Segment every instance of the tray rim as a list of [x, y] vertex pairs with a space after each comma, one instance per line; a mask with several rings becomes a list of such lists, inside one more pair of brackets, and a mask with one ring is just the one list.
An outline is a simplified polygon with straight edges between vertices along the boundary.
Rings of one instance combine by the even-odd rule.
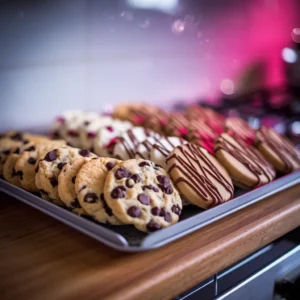
[[82, 217], [78, 216], [67, 210], [49, 202], [23, 189], [17, 187], [7, 182], [0, 178], [0, 190], [9, 195], [32, 207], [85, 234], [103, 243], [108, 246], [120, 251], [127, 252], [140, 252], [152, 250], [163, 246], [232, 214], [245, 208], [266, 198], [289, 188], [300, 183], [300, 170], [279, 178], [267, 184], [252, 191], [246, 193], [220, 205], [205, 211], [196, 214], [169, 227], [147, 235], [141, 242], [139, 246], [133, 246], [128, 243], [124, 236], [110, 229], [90, 221]]

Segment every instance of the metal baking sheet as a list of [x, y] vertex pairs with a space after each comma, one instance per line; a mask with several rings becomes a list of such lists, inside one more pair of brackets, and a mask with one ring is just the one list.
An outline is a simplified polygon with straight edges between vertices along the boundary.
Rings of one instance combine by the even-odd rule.
[[120, 226], [112, 226], [100, 224], [76, 215], [66, 209], [57, 206], [40, 198], [40, 197], [12, 185], [0, 178], [0, 190], [70, 226], [91, 237], [111, 247], [121, 251], [132, 252], [140, 252], [158, 248], [163, 246], [182, 237], [221, 219], [246, 207], [262, 200], [274, 194], [289, 188], [300, 183], [300, 170], [277, 179], [272, 182], [252, 191], [248, 192], [240, 190], [236, 190], [234, 199], [218, 206], [205, 211], [197, 207], [190, 205], [185, 207], [178, 223], [162, 230], [149, 234], [144, 233], [137, 230], [132, 226], [128, 225]]

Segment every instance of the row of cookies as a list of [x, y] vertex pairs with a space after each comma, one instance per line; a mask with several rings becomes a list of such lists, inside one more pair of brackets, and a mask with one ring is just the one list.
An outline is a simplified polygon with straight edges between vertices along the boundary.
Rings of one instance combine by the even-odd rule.
[[4, 179], [17, 186], [32, 192], [39, 193], [42, 198], [55, 204], [67, 208], [78, 215], [91, 217], [98, 222], [116, 225], [132, 224], [141, 231], [150, 232], [172, 225], [178, 221], [182, 208], [181, 198], [166, 172], [160, 167], [149, 161], [141, 159], [135, 159], [123, 161], [111, 158], [98, 157], [88, 150], [67, 146], [65, 141], [59, 140], [51, 140], [44, 136], [17, 133], [18, 137], [8, 132], [0, 140], [0, 146], [7, 154], [5, 158], [1, 153], [4, 164], [3, 171], [9, 164], [12, 180], [3, 172]]
[[130, 122], [111, 118], [112, 117], [91, 112], [77, 111], [68, 111], [57, 117], [50, 129], [50, 136], [55, 139], [62, 139], [66, 141], [68, 145], [70, 145], [74, 147], [88, 149], [96, 153], [101, 156], [107, 156], [110, 151], [110, 142], [112, 141], [121, 134], [133, 126]]
[[[276, 175], [275, 169], [280, 174], [290, 173], [300, 167], [299, 152], [289, 140], [280, 135], [270, 128], [263, 127], [256, 131], [249, 126], [246, 122], [238, 118], [226, 118], [207, 108], [193, 107], [187, 110], [191, 120], [190, 122], [184, 114], [179, 113], [171, 119], [165, 127], [169, 129], [168, 133], [176, 135], [170, 137], [162, 136], [155, 132], [151, 129], [142, 127], [132, 127], [121, 133], [114, 135], [112, 139], [106, 139], [106, 146], [102, 146], [102, 150], [96, 151], [97, 154], [117, 158], [122, 160], [136, 158], [140, 158], [149, 159], [160, 165], [167, 170], [166, 157], [175, 147], [188, 141], [196, 145], [203, 147], [216, 157], [227, 170], [231, 176], [236, 186], [241, 188], [252, 189], [272, 181]], [[135, 115], [132, 115], [132, 111], [126, 106], [122, 106], [128, 109], [124, 111], [130, 116], [126, 118], [137, 124], [137, 120], [133, 118], [138, 112], [137, 107], [144, 110], [143, 115], [152, 111], [159, 113], [155, 108], [146, 110], [144, 106], [136, 106], [134, 111]], [[112, 116], [125, 119], [125, 116], [120, 113], [120, 109], [116, 108], [116, 113]]]
[[131, 224], [141, 231], [150, 232], [169, 226], [177, 222], [182, 208], [181, 198], [164, 170], [150, 161], [139, 159], [135, 159], [123, 161], [111, 158], [99, 157], [87, 150], [65, 146], [50, 151], [39, 162], [36, 169], [35, 184], [40, 191], [42, 198], [61, 206], [65, 206], [73, 212], [82, 216], [89, 216], [100, 223], [119, 225]]

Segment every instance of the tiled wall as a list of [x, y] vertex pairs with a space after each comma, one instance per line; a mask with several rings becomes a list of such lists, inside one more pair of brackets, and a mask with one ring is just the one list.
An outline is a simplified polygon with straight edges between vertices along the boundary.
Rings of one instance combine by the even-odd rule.
[[[175, 15], [156, 11], [135, 10], [126, 6], [126, 0], [46, 1], [0, 1], [0, 130], [12, 127], [29, 127], [47, 123], [57, 114], [66, 109], [80, 108], [99, 111], [121, 101], [143, 101], [166, 106], [173, 100], [184, 99], [191, 101], [203, 96], [216, 95], [220, 92], [220, 84], [225, 77], [235, 82], [241, 69], [255, 61], [274, 56], [277, 61], [280, 56], [280, 49], [289, 42], [291, 29], [297, 26], [294, 8], [294, 0], [253, 0], [250, 4], [237, 0], [226, 1], [212, 0], [210, 6], [206, 6], [205, 1], [196, 8], [180, 1]], [[280, 79], [280, 64], [268, 61], [267, 68], [274, 71], [275, 81]]]

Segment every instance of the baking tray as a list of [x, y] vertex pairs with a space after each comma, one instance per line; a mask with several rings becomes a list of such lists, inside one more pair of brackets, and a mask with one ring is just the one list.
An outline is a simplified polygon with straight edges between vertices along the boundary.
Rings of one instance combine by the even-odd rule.
[[150, 234], [143, 233], [137, 230], [132, 226], [128, 225], [124, 226], [112, 226], [100, 224], [76, 215], [66, 209], [62, 208], [44, 200], [40, 197], [12, 185], [4, 180], [0, 179], [0, 190], [72, 227], [85, 234], [117, 250], [128, 252], [140, 252], [158, 248], [189, 234], [240, 210], [246, 207], [263, 200], [272, 195], [300, 183], [300, 170], [277, 179], [272, 182], [252, 191], [248, 192], [240, 190], [236, 190], [234, 199], [215, 207], [205, 211], [195, 206], [185, 206], [180, 219], [178, 223], [169, 227]]

